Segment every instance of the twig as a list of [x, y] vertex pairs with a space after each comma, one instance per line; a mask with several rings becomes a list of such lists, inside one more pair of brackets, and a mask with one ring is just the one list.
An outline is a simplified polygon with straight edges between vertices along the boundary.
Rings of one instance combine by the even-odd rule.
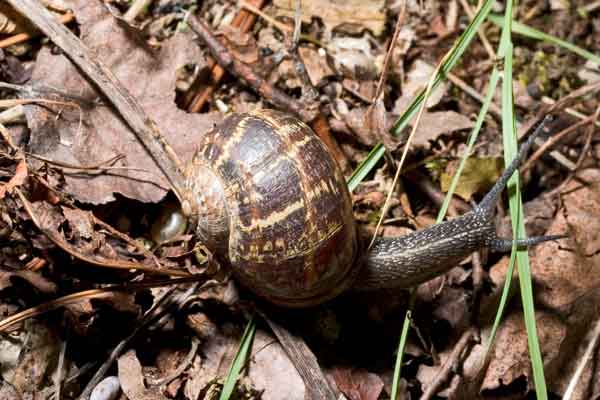
[[187, 21], [190, 27], [207, 46], [213, 57], [223, 68], [227, 70], [235, 76], [242, 79], [260, 95], [277, 107], [288, 111], [300, 117], [303, 121], [308, 122], [312, 121], [315, 117], [317, 113], [316, 106], [310, 107], [304, 104], [300, 104], [294, 99], [270, 84], [264, 78], [260, 76], [249, 66], [234, 58], [225, 46], [220, 43], [203, 21], [202, 21], [192, 14], [188, 14]]
[[261, 311], [260, 314], [265, 320], [279, 341], [302, 378], [304, 382], [308, 399], [315, 400], [336, 400], [336, 396], [328, 381], [319, 366], [316, 358], [301, 337], [295, 336], [281, 325], [274, 321]]
[[139, 322], [135, 329], [126, 337], [120, 341], [110, 354], [107, 359], [96, 372], [92, 378], [88, 383], [78, 398], [80, 400], [87, 400], [95, 387], [104, 377], [106, 373], [128, 344], [139, 332], [145, 329], [158, 318], [168, 312], [169, 310], [176, 302], [172, 300], [172, 296], [175, 287], [172, 287], [158, 299], [150, 309], [146, 313]]
[[[401, 9], [397, 19], [394, 32], [387, 51], [385, 56], [383, 65], [379, 80], [377, 86], [375, 95], [373, 96], [372, 103], [373, 105], [382, 94], [384, 85], [387, 78], [387, 72], [389, 68], [389, 64], [393, 54], [393, 52], [397, 42], [401, 28], [404, 23], [405, 16], [406, 12], [406, 0], [404, 0], [402, 3]], [[374, 109], [371, 106], [370, 109]]]
[[578, 365], [570, 381], [568, 386], [563, 395], [562, 400], [570, 400], [573, 396], [585, 367], [589, 361], [593, 358], [593, 354], [596, 348], [600, 334], [600, 319], [597, 320], [592, 332], [591, 333], [591, 338], [589, 342], [585, 352]]
[[67, 337], [63, 340], [62, 340], [60, 344], [60, 348], [59, 357], [56, 369], [54, 391], [55, 391], [54, 398], [57, 400], [61, 400], [61, 391], [63, 384], [65, 364], [65, 355], [67, 346], [68, 334], [67, 330]]
[[[225, 74], [225, 70], [218, 64], [213, 64], [211, 71], [211, 76], [212, 80], [211, 85], [204, 87], [202, 91], [196, 94], [187, 105], [188, 111], [194, 113], [200, 112], [207, 100], [212, 94], [214, 90]], [[249, 31], [256, 19], [253, 14], [244, 10], [240, 10], [231, 23], [232, 26], [238, 28], [243, 32]], [[253, 7], [260, 12], [260, 8], [263, 4], [265, 0], [253, 0], [252, 4], [246, 3], [249, 6]]]
[[101, 220], [92, 214], [92, 218], [94, 223], [100, 226], [105, 229], [111, 234], [116, 237], [134, 247], [146, 257], [152, 260], [158, 269], [164, 269], [162, 265], [156, 256], [156, 255], [151, 252], [139, 241], [134, 240], [128, 235], [124, 233], [119, 231], [107, 223]]
[[127, 11], [123, 16], [124, 21], [133, 22], [138, 15], [147, 10], [147, 9], [154, 0], [135, 0], [131, 5]]
[[0, 113], [0, 123], [6, 124], [17, 123], [25, 122], [26, 120], [23, 105], [17, 105], [10, 108]]
[[11, 150], [15, 153], [16, 153], [20, 150], [19, 149], [14, 143], [11, 135], [7, 128], [1, 123], [0, 124], [0, 134]]
[[[0, 40], [0, 49], [8, 47], [17, 44], [25, 42], [29, 40], [34, 37], [40, 34], [36, 32], [34, 33], [20, 33], [2, 40]], [[65, 24], [65, 25], [74, 20], [74, 15], [71, 13], [66, 13], [59, 18], [60, 23]]]
[[424, 93], [424, 100], [421, 105], [410, 133], [404, 147], [401, 158], [396, 167], [396, 171], [389, 191], [387, 195], [374, 233], [369, 244], [370, 249], [376, 240], [382, 222], [388, 210], [392, 196], [398, 180], [406, 157], [414, 136], [420, 123], [421, 119], [426, 107], [427, 100], [433, 88], [434, 78], [438, 73], [442, 65], [447, 58], [449, 53], [447, 53], [438, 64], [432, 74], [428, 82], [428, 84]]
[[591, 123], [594, 121], [595, 115], [583, 120], [579, 121], [564, 129], [547, 140], [538, 148], [523, 166], [520, 171], [523, 172], [529, 170], [546, 151], [550, 148], [555, 145], [565, 137], [572, 133], [581, 127]]
[[36, 227], [56, 245], [63, 250], [74, 257], [87, 263], [101, 267], [128, 270], [137, 270], [149, 273], [161, 275], [179, 276], [184, 277], [191, 275], [184, 271], [166, 268], [164, 269], [159, 269], [128, 261], [109, 259], [102, 257], [92, 257], [81, 253], [73, 246], [64, 240], [60, 235], [45, 227], [34, 212], [31, 204], [19, 189], [15, 188], [15, 192], [19, 197], [24, 208]]
[[16, 10], [26, 17], [54, 42], [80, 69], [95, 84], [124, 119], [167, 178], [176, 196], [183, 203], [185, 198], [184, 185], [185, 180], [182, 171], [182, 164], [172, 148], [166, 141], [155, 124], [145, 112], [138, 102], [123, 86], [113, 74], [103, 63], [96, 59], [83, 43], [65, 27], [57, 22], [47, 10], [35, 0], [7, 0]]
[[109, 159], [95, 164], [89, 165], [76, 165], [68, 163], [61, 161], [53, 160], [43, 156], [32, 153], [26, 152], [25, 154], [30, 157], [46, 163], [60, 167], [69, 169], [84, 170], [92, 170], [103, 169], [113, 164], [117, 161], [125, 157], [123, 154], [118, 154], [114, 156]]
[[199, 274], [183, 278], [176, 278], [151, 282], [142, 282], [108, 286], [103, 288], [86, 290], [61, 297], [37, 306], [32, 307], [0, 320], [0, 332], [3, 332], [12, 326], [27, 319], [42, 315], [53, 310], [88, 299], [97, 299], [109, 296], [112, 292], [127, 291], [137, 291], [146, 289], [185, 283], [202, 282], [208, 280], [205, 274]]
[[[496, 58], [496, 54], [494, 50], [486, 36], [484, 31], [483, 26], [480, 26], [477, 33], [490, 59], [494, 60]], [[460, 0], [461, 5], [465, 11], [468, 16], [470, 21], [472, 21], [475, 15], [471, 7], [466, 0]]]
[[596, 129], [596, 125], [598, 121], [600, 114], [600, 106], [596, 111], [593, 118], [593, 122], [588, 126], [588, 130], [586, 140], [574, 168], [563, 182], [554, 189], [547, 194], [548, 197], [552, 197], [557, 194], [562, 192], [575, 176], [586, 158], [591, 147], [592, 139]]
[[[485, 99], [477, 90], [469, 85], [463, 80], [454, 74], [449, 71], [446, 75], [449, 81], [462, 90], [467, 94], [483, 104]], [[501, 118], [501, 111], [499, 107], [495, 103], [491, 102], [489, 107], [489, 111], [497, 118]]]
[[465, 348], [470, 344], [474, 337], [475, 334], [474, 327], [465, 331], [455, 346], [452, 352], [437, 375], [424, 392], [420, 398], [420, 400], [430, 400], [438, 391], [449, 378], [452, 372], [464, 353]]
[[580, 8], [584, 10], [584, 11], [589, 13], [596, 10], [596, 9], [600, 8], [600, 1], [595, 1], [591, 3]]

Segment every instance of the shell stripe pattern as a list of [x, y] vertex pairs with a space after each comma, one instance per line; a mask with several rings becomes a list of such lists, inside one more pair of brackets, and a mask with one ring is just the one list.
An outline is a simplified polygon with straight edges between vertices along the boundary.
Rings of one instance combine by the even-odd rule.
[[[276, 298], [316, 296], [327, 290], [342, 277], [346, 279], [353, 262], [357, 244], [352, 225], [343, 223], [352, 219], [351, 203], [345, 185], [336, 184], [335, 180], [343, 177], [324, 145], [308, 127], [294, 118], [278, 112], [262, 110], [255, 113], [229, 116], [214, 135], [209, 135], [199, 152], [223, 182], [230, 215], [229, 262], [243, 284], [277, 302]], [[353, 243], [345, 243], [347, 238]]]

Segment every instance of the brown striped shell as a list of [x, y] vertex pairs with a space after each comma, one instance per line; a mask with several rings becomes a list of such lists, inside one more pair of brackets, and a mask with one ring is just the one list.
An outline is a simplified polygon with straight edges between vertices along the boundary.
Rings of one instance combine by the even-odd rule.
[[253, 113], [229, 115], [220, 125], [204, 136], [187, 172], [189, 200], [199, 239], [215, 252], [220, 260], [230, 265], [238, 281], [260, 296], [280, 305], [298, 307], [321, 303], [337, 295], [351, 284], [356, 274], [354, 266], [357, 255], [357, 240], [350, 196], [339, 168], [325, 146], [309, 127], [295, 118], [279, 112], [263, 110]]

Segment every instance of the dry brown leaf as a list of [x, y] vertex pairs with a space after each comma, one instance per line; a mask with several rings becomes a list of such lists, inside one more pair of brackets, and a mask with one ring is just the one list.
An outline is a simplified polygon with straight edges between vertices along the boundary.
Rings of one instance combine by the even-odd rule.
[[261, 399], [266, 400], [303, 400], [305, 397], [305, 387], [303, 382], [295, 367], [286, 354], [282, 347], [276, 339], [262, 330], [257, 330], [252, 347], [248, 375], [254, 386], [257, 390], [264, 390]]
[[[527, 335], [525, 329], [523, 315], [520, 311], [508, 315], [498, 331], [494, 348], [492, 352], [492, 359], [487, 369], [481, 390], [500, 390], [520, 379], [525, 378], [526, 385], [522, 386], [523, 390], [533, 389], [533, 380], [531, 376], [531, 362], [528, 351]], [[558, 358], [560, 349], [568, 328], [558, 316], [543, 310], [537, 310], [536, 315], [537, 334], [540, 342], [542, 354], [545, 364], [555, 362]]]
[[383, 389], [384, 385], [383, 381], [377, 375], [362, 369], [357, 369], [342, 367], [337, 367], [332, 372], [333, 376], [338, 387], [350, 400], [377, 400]]
[[15, 278], [24, 280], [30, 284], [36, 289], [42, 293], [47, 294], [55, 294], [57, 287], [55, 283], [47, 279], [37, 272], [25, 270], [15, 271], [6, 271], [0, 270], [0, 291], [12, 285], [13, 279]]
[[435, 140], [442, 135], [462, 130], [473, 128], [473, 122], [467, 117], [453, 111], [440, 111], [438, 112], [424, 112], [421, 119], [413, 140], [411, 145], [415, 148], [421, 148], [428, 149], [430, 146], [430, 142]]
[[5, 184], [0, 184], [0, 200], [5, 197], [6, 193], [10, 191], [16, 187], [21, 186], [25, 181], [27, 177], [28, 173], [27, 165], [24, 159], [21, 159], [16, 167], [14, 176]]
[[[600, 279], [598, 273], [600, 266], [600, 182], [600, 171], [589, 169], [580, 172], [577, 179], [570, 183], [563, 193], [562, 200], [564, 208], [558, 212], [547, 234], [570, 233], [568, 239], [541, 244], [532, 251], [531, 266], [536, 289], [538, 335], [544, 360], [545, 372], [550, 389], [556, 394], [563, 394], [587, 346], [586, 336], [600, 315]], [[532, 388], [530, 365], [522, 313], [515, 311], [508, 315], [499, 332], [493, 358], [487, 371], [482, 389], [498, 389], [524, 377], [528, 388]], [[598, 390], [596, 373], [593, 369], [596, 361], [588, 362], [574, 399], [587, 399], [590, 393]]]
[[27, 342], [20, 355], [11, 383], [23, 398], [28, 398], [46, 387], [48, 377], [52, 372], [58, 357], [59, 349], [61, 341], [55, 332], [47, 326], [34, 320], [27, 320], [25, 328], [29, 334]]
[[[327, 30], [331, 31], [336, 28], [349, 33], [358, 33], [365, 29], [369, 29], [377, 36], [381, 34], [385, 25], [384, 0], [378, 0], [303, 0], [301, 3], [301, 13], [303, 22], [311, 23], [311, 18], [316, 17], [321, 19]], [[276, 0], [273, 2], [277, 9], [277, 15], [281, 15], [294, 18], [296, 7], [296, 0]]]
[[142, 371], [142, 367], [138, 359], [134, 350], [130, 350], [118, 358], [118, 374], [122, 390], [126, 395], [129, 400], [166, 400], [166, 397], [161, 394], [158, 390], [158, 388], [146, 388], [144, 384], [144, 376]]
[[[406, 74], [406, 79], [402, 86], [402, 96], [397, 99], [394, 105], [394, 113], [398, 115], [402, 114], [420, 91], [425, 90], [431, 77], [435, 71], [435, 67], [419, 59], [414, 62], [412, 67]], [[447, 84], [442, 82], [430, 93], [425, 107], [430, 108], [438, 104], [445, 95], [447, 90]]]
[[[167, 186], [162, 175], [133, 134], [105, 102], [97, 103], [98, 94], [66, 57], [55, 53], [48, 46], [40, 49], [31, 80], [39, 86], [55, 88], [80, 100], [81, 108], [62, 108], [49, 112], [48, 107], [26, 106], [27, 121], [31, 130], [30, 151], [52, 159], [80, 166], [98, 164], [121, 154], [127, 156], [112, 166], [135, 168], [143, 170], [120, 169], [101, 175], [70, 174], [66, 176], [66, 190], [83, 202], [98, 204], [114, 200], [114, 193], [147, 202], [156, 202], [165, 195]], [[190, 33], [179, 33], [164, 43], [158, 52], [141, 47], [104, 7], [100, 1], [68, 0], [66, 5], [74, 11], [81, 31], [81, 39], [104, 64], [108, 66], [121, 82], [138, 100], [182, 160], [189, 160], [202, 134], [211, 128], [218, 118], [218, 114], [190, 114], [177, 108], [174, 102], [177, 69], [194, 62], [201, 68], [205, 66], [205, 58]]]
[[325, 79], [329, 77], [334, 76], [334, 72], [329, 65], [325, 56], [321, 56], [318, 51], [312, 48], [302, 46], [298, 48], [298, 53], [306, 68], [306, 71], [313, 86], [319, 87], [323, 84]]

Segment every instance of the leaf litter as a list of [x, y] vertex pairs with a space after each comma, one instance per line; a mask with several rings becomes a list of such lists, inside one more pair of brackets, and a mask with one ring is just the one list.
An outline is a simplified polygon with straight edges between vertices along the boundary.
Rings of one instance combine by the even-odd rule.
[[[114, 282], [145, 279], [153, 274], [146, 270], [109, 271], [90, 267], [90, 261], [193, 271], [216, 268], [213, 261], [194, 252], [189, 235], [154, 249], [149, 230], [159, 211], [156, 204], [167, 196], [167, 184], [154, 164], [120, 118], [70, 62], [51, 45], [35, 48], [29, 80], [19, 58], [0, 56], [0, 74], [14, 83], [26, 83], [29, 93], [64, 104], [25, 104], [29, 136], [18, 134], [19, 126], [9, 127], [29, 153], [54, 161], [4, 159], [0, 178], [2, 239], [13, 246], [1, 248], [0, 313], [5, 316], [69, 293]], [[346, 25], [338, 14], [314, 12], [314, 2], [302, 2], [303, 31], [322, 40], [322, 47], [300, 42], [298, 54], [307, 71], [308, 85], [286, 50], [288, 35], [258, 22], [254, 31], [245, 34], [229, 26], [238, 9], [209, 0], [222, 25], [218, 33], [237, 59], [262, 69], [263, 55], [272, 50], [270, 77], [300, 99], [306, 99], [311, 85], [326, 99], [328, 123], [353, 166], [362, 159], [372, 144], [383, 142], [392, 154], [403, 141], [385, 134], [416, 92], [424, 87], [439, 53], [431, 51], [456, 29], [441, 16], [442, 7], [423, 10], [409, 4], [410, 21], [402, 29], [401, 41], [397, 44], [383, 100], [372, 98], [385, 52], [386, 22], [399, 11], [378, 1], [347, 3], [345, 13], [370, 10], [383, 17]], [[507, 398], [526, 395], [533, 388], [526, 336], [518, 294], [513, 296], [486, 367], [478, 370], [486, 346], [469, 342], [460, 361], [454, 361], [454, 346], [476, 320], [485, 344], [508, 259], [489, 256], [492, 265], [481, 300], [472, 301], [473, 261], [468, 259], [443, 278], [437, 278], [418, 289], [414, 334], [410, 340], [403, 386], [405, 395], [419, 396], [435, 381], [446, 362], [457, 362], [463, 372], [452, 374], [437, 395], [448, 398]], [[226, 79], [215, 91], [207, 113], [189, 114], [176, 106], [176, 89], [188, 88], [211, 71], [212, 61], [188, 30], [172, 28], [182, 15], [169, 1], [149, 9], [154, 19], [144, 32], [128, 28], [102, 2], [60, 1], [60, 6], [74, 11], [80, 37], [136, 97], [184, 161], [189, 159], [200, 136], [222, 118], [217, 103], [240, 111], [268, 103], [235, 79]], [[567, 241], [545, 243], [531, 251], [537, 307], [538, 332], [550, 392], [563, 394], [589, 345], [598, 313], [596, 266], [598, 262], [598, 171], [590, 162], [562, 192], [560, 199], [527, 212], [530, 234], [570, 233]], [[109, 372], [117, 376], [125, 396], [130, 399], [211, 398], [217, 394], [238, 342], [247, 293], [216, 283], [175, 314], [175, 319], [132, 343]], [[67, 351], [67, 375], [74, 374], [91, 359], [103, 359], [116, 343], [131, 332], [127, 328], [162, 295], [160, 289], [135, 293], [117, 292], [103, 298], [66, 304], [63, 322], [60, 312], [12, 326], [12, 336], [25, 331], [30, 337], [11, 350], [15, 355], [4, 373], [0, 394], [9, 396], [54, 391], [53, 378], [62, 343], [84, 351], [83, 356]], [[311, 345], [334, 386], [349, 399], [388, 398], [399, 317], [407, 304], [402, 294], [387, 294], [336, 300], [323, 312], [290, 322]], [[304, 398], [307, 389], [280, 344], [267, 331], [259, 329], [237, 395], [247, 398], [281, 399]], [[473, 124], [473, 117], [460, 111], [473, 109], [473, 102], [444, 84], [430, 100], [413, 146], [416, 153], [432, 154], [435, 158], [459, 156], [458, 145]], [[385, 234], [397, 234], [431, 222], [437, 209], [431, 200], [409, 188], [391, 208]], [[369, 230], [394, 173], [382, 166], [371, 180], [363, 183], [355, 196], [358, 219]], [[477, 157], [466, 170], [474, 179], [460, 185], [459, 195], [467, 200], [481, 195], [500, 168], [493, 158]], [[585, 364], [573, 398], [582, 399], [598, 396], [600, 389], [593, 361]], [[523, 91], [530, 91], [538, 77], [541, 91], [570, 85], [552, 73], [537, 77], [527, 70], [519, 84]], [[553, 166], [545, 163], [533, 174], [544, 179], [527, 183], [541, 193], [559, 181]], [[265, 11], [279, 17], [278, 21], [293, 29], [294, 2], [277, 2]], [[590, 80], [598, 78], [592, 67], [563, 63], [560, 72]], [[189, 335], [200, 338], [200, 347], [182, 373], [177, 368], [183, 362]], [[454, 165], [450, 162], [439, 182], [432, 169], [433, 182], [441, 193]], [[33, 195], [29, 212], [17, 198], [19, 189]], [[478, 154], [496, 156], [493, 138], [478, 149]], [[570, 156], [579, 149], [577, 140], [556, 147]], [[176, 378], [156, 387], [151, 384], [152, 373]], [[478, 56], [464, 62], [466, 80]], [[590, 111], [598, 100], [592, 97], [579, 110]], [[64, 389], [71, 394], [78, 390], [66, 380]], [[365, 124], [371, 105], [377, 110]], [[560, 55], [543, 62], [562, 62]], [[85, 167], [101, 165], [90, 174]], [[121, 326], [106, 321], [129, 321]], [[226, 272], [216, 269], [219, 281]], [[428, 26], [435, 34], [424, 33]]]

